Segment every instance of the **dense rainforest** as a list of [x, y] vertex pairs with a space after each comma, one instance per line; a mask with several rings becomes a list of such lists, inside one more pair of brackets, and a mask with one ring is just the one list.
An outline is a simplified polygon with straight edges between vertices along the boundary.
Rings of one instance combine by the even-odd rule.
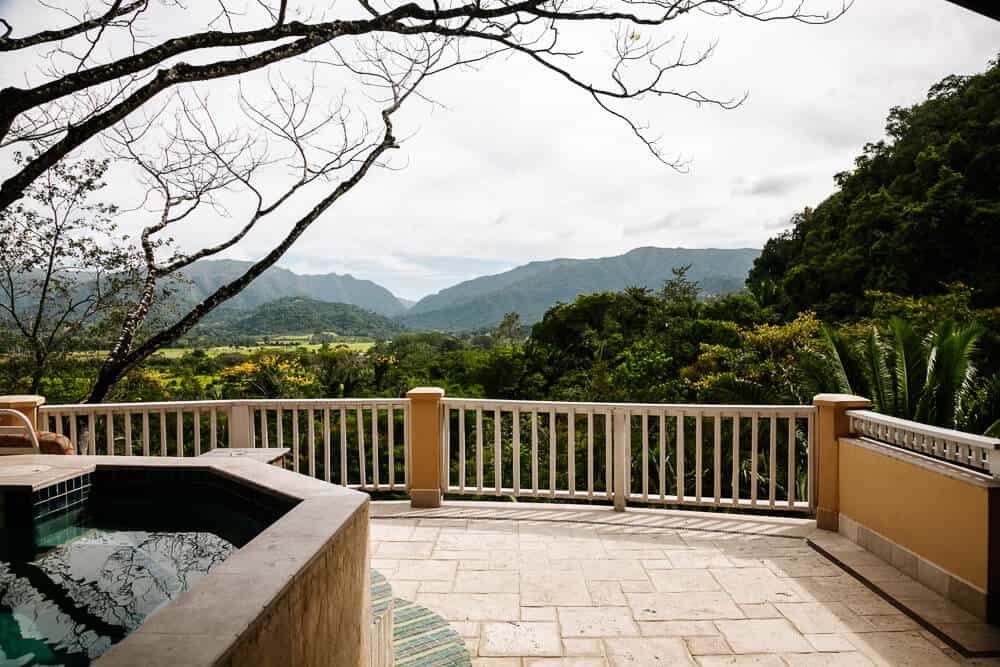
[[[242, 397], [351, 396], [399, 396], [416, 385], [438, 385], [454, 396], [592, 401], [806, 403], [819, 391], [850, 391], [870, 396], [882, 412], [980, 433], [1000, 434], [1000, 239], [1000, 63], [994, 61], [982, 75], [948, 77], [932, 87], [925, 102], [889, 112], [885, 139], [865, 146], [852, 169], [836, 176], [837, 192], [793, 217], [791, 230], [769, 241], [749, 274], [745, 293], [708, 297], [686, 267], [677, 266], [659, 290], [633, 287], [621, 291], [586, 294], [551, 308], [528, 330], [511, 314], [496, 328], [472, 334], [400, 333], [365, 350], [338, 345], [210, 354], [196, 348], [177, 358], [152, 357], [113, 389], [113, 401]], [[85, 395], [98, 361], [83, 355], [70, 356], [41, 386], [51, 402], [75, 401]], [[17, 389], [16, 379], [7, 375], [3, 391]]]

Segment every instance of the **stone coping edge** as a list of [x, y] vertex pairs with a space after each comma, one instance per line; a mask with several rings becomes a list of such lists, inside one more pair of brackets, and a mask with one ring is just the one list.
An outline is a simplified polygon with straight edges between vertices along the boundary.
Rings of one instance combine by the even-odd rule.
[[806, 543], [815, 551], [836, 565], [861, 583], [867, 588], [960, 654], [963, 658], [985, 658], [1000, 657], [1000, 651], [977, 651], [968, 648], [952, 637], [945, 633], [902, 602], [893, 597], [881, 589], [878, 585], [862, 575], [856, 570], [825, 549], [810, 538], [806, 538]]
[[[94, 665], [224, 665], [244, 636], [248, 635], [310, 566], [345, 529], [359, 520], [368, 523], [368, 495], [246, 458], [172, 458], [125, 456], [74, 456], [73, 465], [57, 466], [58, 473], [72, 467], [77, 475], [102, 469], [159, 468], [207, 470], [261, 491], [288, 497], [298, 504], [179, 597], [146, 619], [138, 629], [95, 661]], [[15, 457], [3, 457], [3, 461], [32, 464], [51, 464], [53, 458], [66, 462], [67, 457], [39, 455], [19, 455]]]

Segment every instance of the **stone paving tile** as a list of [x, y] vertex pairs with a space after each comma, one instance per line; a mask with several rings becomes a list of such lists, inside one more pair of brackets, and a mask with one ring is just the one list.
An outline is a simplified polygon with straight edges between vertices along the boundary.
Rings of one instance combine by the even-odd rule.
[[419, 593], [414, 601], [429, 608], [448, 620], [471, 621], [493, 621], [506, 620], [515, 621], [519, 620], [519, 602], [517, 594], [492, 593], [494, 594]]
[[696, 664], [688, 652], [684, 643], [681, 639], [671, 638], [651, 638], [637, 639], [622, 638], [604, 640], [606, 652], [611, 667], [650, 667], [692, 665]]
[[704, 655], [728, 655], [733, 653], [726, 641], [720, 636], [697, 636], [693, 637], [685, 637], [684, 641], [689, 653], [693, 656]]
[[776, 655], [762, 654], [757, 655], [710, 656], [699, 656], [696, 662], [704, 667], [720, 667], [724, 666], [747, 667], [788, 667], [788, 664]]
[[783, 619], [750, 619], [748, 620], [717, 621], [716, 625], [736, 653], [796, 652], [812, 652], [813, 648], [791, 623]]
[[413, 580], [417, 581], [436, 580], [444, 580], [451, 581], [455, 577], [457, 566], [457, 561], [441, 561], [426, 559], [428, 560], [402, 560], [392, 576], [392, 580]]
[[627, 607], [559, 607], [557, 613], [563, 636], [572, 638], [579, 637], [594, 637], [639, 636], [639, 629]]
[[514, 572], [473, 572], [460, 572], [455, 576], [453, 590], [457, 593], [517, 593], [519, 586], [518, 574]]
[[623, 606], [627, 604], [620, 582], [614, 581], [588, 581], [586, 585], [594, 605], [599, 606]]
[[933, 667], [958, 664], [925, 639], [920, 633], [894, 632], [885, 633], [868, 633], [861, 635], [852, 635], [850, 638], [860, 652], [864, 654], [874, 663], [880, 665], [910, 665], [922, 667]]
[[702, 620], [743, 618], [743, 614], [729, 595], [723, 592], [626, 594], [636, 620], [654, 621], [659, 620]]
[[585, 581], [581, 577], [579, 573], [573, 572], [521, 572], [520, 577], [521, 604], [527, 606], [590, 606], [594, 604]]
[[674, 570], [656, 571], [649, 574], [656, 592], [704, 592], [721, 591], [719, 584], [708, 570], [685, 570]]
[[779, 612], [792, 622], [801, 633], [812, 633], [864, 632], [876, 630], [875, 626], [865, 617], [857, 615], [841, 603], [779, 603], [775, 605]]
[[869, 667], [873, 665], [872, 661], [862, 654], [857, 652], [834, 652], [830, 653], [796, 654], [783, 656], [790, 665], [808, 667]]
[[855, 647], [845, 636], [837, 634], [806, 634], [806, 638], [816, 651], [825, 652], [849, 652], [853, 651]]
[[503, 623], [483, 623], [479, 648], [479, 654], [483, 656], [562, 656], [562, 644], [558, 624], [553, 622], [538, 622], [512, 621]]
[[595, 638], [563, 638], [563, 653], [567, 656], [604, 656], [604, 647], [600, 640]]
[[557, 621], [556, 609], [553, 607], [543, 607], [521, 606], [521, 620], [528, 621]]
[[564, 658], [548, 658], [526, 659], [524, 662], [525, 667], [607, 667], [608, 663], [606, 659], [602, 657], [566, 657]]
[[728, 569], [713, 569], [712, 573], [723, 588], [731, 596], [733, 601], [742, 604], [754, 604], [768, 602], [811, 602], [813, 598], [796, 579], [780, 578], [766, 568], [730, 568]]
[[[396, 596], [416, 601], [448, 619], [470, 648], [474, 667], [641, 667], [661, 665], [759, 665], [765, 667], [807, 665], [954, 665], [954, 652], [859, 582], [821, 558], [800, 539], [708, 531], [722, 518], [684, 518], [705, 530], [567, 523], [554, 520], [374, 519], [370, 547], [372, 566], [387, 575]], [[972, 618], [931, 591], [837, 536], [821, 536], [838, 557], [868, 571], [887, 590], [958, 632], [965, 632], [970, 642], [993, 640], [996, 629], [969, 622]]]
[[644, 636], [677, 637], [705, 636], [718, 635], [719, 631], [713, 622], [709, 621], [639, 621], [640, 633]]

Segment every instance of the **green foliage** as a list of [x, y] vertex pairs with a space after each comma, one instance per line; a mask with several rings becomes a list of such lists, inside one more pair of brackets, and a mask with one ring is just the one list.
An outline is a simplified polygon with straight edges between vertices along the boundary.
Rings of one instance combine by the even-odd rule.
[[389, 318], [350, 304], [328, 302], [302, 297], [286, 297], [264, 304], [249, 311], [228, 309], [208, 318], [188, 335], [187, 340], [216, 345], [229, 342], [254, 341], [263, 336], [272, 336], [285, 334], [333, 334], [340, 337], [358, 337], [385, 340], [403, 332], [403, 327]]
[[[925, 423], [953, 428], [959, 425], [964, 403], [970, 398], [974, 388], [975, 368], [973, 361], [977, 342], [984, 330], [977, 324], [958, 326], [951, 322], [945, 322], [923, 336], [909, 323], [895, 317], [890, 320], [887, 333], [872, 325], [856, 344], [851, 345], [843, 335], [837, 334], [837, 342], [828, 350], [839, 378], [854, 377], [841, 389], [871, 397], [875, 411]], [[846, 369], [861, 367], [862, 375]]]
[[975, 286], [974, 307], [1000, 307], [1000, 234], [997, 225], [1000, 215], [1000, 63], [994, 61], [986, 72], [973, 76], [949, 76], [931, 88], [925, 102], [906, 108], [892, 108], [886, 124], [887, 140], [866, 145], [853, 170], [836, 175], [839, 190], [814, 208], [807, 208], [792, 218], [793, 230], [769, 241], [749, 274], [748, 289], [765, 305], [774, 307], [788, 317], [810, 308], [824, 318], [851, 318], [873, 314], [872, 289], [907, 296], [942, 295], [948, 282]]

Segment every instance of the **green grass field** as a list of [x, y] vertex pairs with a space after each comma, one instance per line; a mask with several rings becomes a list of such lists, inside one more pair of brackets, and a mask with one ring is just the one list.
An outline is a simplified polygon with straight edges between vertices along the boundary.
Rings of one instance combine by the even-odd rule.
[[[318, 350], [322, 345], [303, 342], [295, 342], [282, 340], [254, 346], [222, 346], [206, 348], [201, 348], [208, 356], [212, 357], [229, 353], [239, 353], [248, 354], [269, 351], [279, 352], [301, 347], [313, 351]], [[166, 348], [157, 352], [155, 356], [171, 359], [181, 357], [185, 354], [199, 348], [189, 348]], [[328, 344], [332, 347], [344, 346], [353, 351], [364, 352], [371, 348], [375, 343], [371, 342], [353, 342], [335, 343]], [[308, 336], [304, 338], [308, 341]]]

